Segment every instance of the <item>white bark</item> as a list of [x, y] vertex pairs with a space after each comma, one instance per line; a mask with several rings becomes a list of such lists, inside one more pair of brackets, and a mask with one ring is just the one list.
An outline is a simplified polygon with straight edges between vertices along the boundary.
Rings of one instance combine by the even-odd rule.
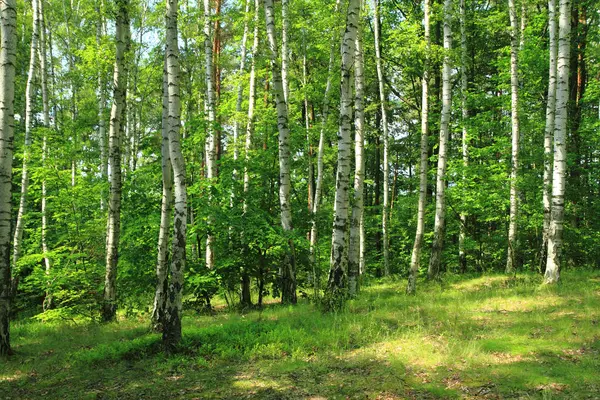
[[360, 261], [363, 256], [361, 253], [361, 222], [363, 218], [364, 208], [364, 172], [365, 168], [364, 145], [364, 105], [363, 101], [364, 95], [364, 59], [362, 45], [362, 33], [359, 15], [358, 31], [356, 41], [354, 67], [355, 65], [355, 92], [354, 105], [355, 113], [354, 117], [355, 127], [354, 149], [355, 155], [354, 190], [353, 194], [354, 198], [351, 217], [350, 228], [348, 263], [348, 288], [350, 296], [355, 296], [359, 290]]
[[[281, 214], [281, 223], [284, 231], [292, 232], [292, 219], [290, 199], [290, 139], [287, 101], [285, 99], [280, 65], [278, 61], [278, 51], [275, 33], [275, 29], [273, 5], [273, 0], [265, 0], [265, 15], [267, 34], [270, 50], [272, 75], [277, 114], [277, 123], [279, 135], [279, 198]], [[295, 267], [293, 242], [290, 238], [288, 241], [289, 247], [283, 264], [281, 268], [282, 302], [287, 303], [296, 303], [296, 290]]]
[[506, 273], [513, 273], [516, 268], [517, 246], [517, 236], [518, 200], [517, 183], [519, 156], [519, 137], [518, 98], [518, 50], [519, 46], [518, 37], [519, 28], [514, 0], [508, 0], [511, 29], [511, 47], [510, 51], [511, 61], [511, 108], [512, 152], [512, 161], [510, 179], [510, 209], [509, 220], [508, 243]]
[[[210, 0], [204, 0], [204, 33], [205, 67], [206, 99], [206, 107], [208, 118], [208, 130], [206, 138], [206, 174], [209, 181], [215, 180], [217, 174], [216, 162], [217, 154], [217, 140], [214, 127], [215, 121], [215, 97], [213, 77], [212, 31], [210, 18], [211, 12]], [[205, 262], [208, 269], [214, 269], [214, 238], [211, 231], [214, 220], [211, 215], [207, 221], [208, 229], [206, 243]], [[208, 202], [213, 202], [211, 197]]]
[[[237, 89], [236, 110], [236, 115], [234, 121], [233, 144], [233, 156], [234, 160], [238, 160], [239, 156], [239, 150], [240, 120], [242, 111], [243, 91], [242, 76], [245, 71], [246, 53], [247, 51], [246, 46], [249, 28], [248, 22], [251, 0], [245, 0], [245, 8], [244, 27], [241, 46], [240, 62], [238, 72], [239, 80]], [[234, 171], [234, 176], [236, 175], [236, 171]]]
[[552, 188], [552, 197], [551, 220], [549, 232], [547, 262], [544, 282], [549, 284], [558, 282], [560, 274], [560, 262], [563, 238], [565, 180], [567, 151], [566, 146], [567, 120], [567, 110], [569, 94], [569, 71], [571, 27], [570, 23], [571, 7], [571, 0], [559, 0], [559, 23], [557, 69], [556, 104], [554, 138], [554, 158]]
[[383, 148], [383, 197], [382, 220], [383, 247], [384, 259], [384, 275], [388, 276], [390, 272], [389, 269], [389, 179], [389, 140], [386, 104], [387, 99], [384, 87], [384, 78], [381, 60], [380, 25], [378, 4], [377, 0], [373, 0], [374, 18], [374, 29], [375, 51], [381, 113], [382, 136]]
[[548, 95], [546, 111], [546, 122], [544, 140], [544, 163], [543, 186], [543, 212], [544, 217], [543, 222], [542, 245], [540, 256], [541, 272], [545, 269], [547, 254], [547, 249], [551, 217], [552, 177], [553, 154], [552, 152], [555, 123], [556, 103], [556, 94], [557, 52], [558, 50], [557, 41], [556, 0], [548, 0], [549, 18], [549, 76]]
[[430, 280], [438, 277], [441, 261], [445, 231], [445, 215], [446, 211], [445, 198], [447, 159], [447, 153], [451, 107], [451, 65], [452, 33], [451, 29], [452, 15], [452, 0], [444, 0], [444, 6], [443, 10], [444, 16], [443, 24], [444, 46], [444, 55], [442, 77], [442, 105], [440, 131], [438, 162], [436, 176], [436, 201], [434, 227], [434, 235], [430, 260], [428, 270], [428, 276]]
[[344, 295], [345, 281], [348, 265], [348, 248], [347, 235], [349, 228], [348, 208], [349, 204], [351, 153], [352, 109], [353, 104], [351, 76], [355, 57], [355, 50], [358, 28], [358, 20], [360, 12], [360, 0], [350, 0], [346, 20], [346, 30], [344, 34], [342, 45], [340, 114], [338, 140], [338, 154], [336, 178], [335, 205], [333, 223], [332, 245], [330, 267], [327, 289], [334, 303]]
[[108, 215], [106, 241], [106, 269], [104, 293], [103, 318], [106, 321], [114, 320], [116, 316], [116, 281], [118, 258], [118, 250], [120, 235], [120, 218], [122, 187], [121, 154], [121, 140], [123, 134], [126, 115], [126, 96], [128, 73], [127, 59], [130, 46], [130, 34], [128, 9], [129, 5], [128, 0], [118, 0], [116, 4], [117, 8], [116, 27], [116, 57], [114, 67], [114, 90], [110, 121], [109, 136], [109, 152], [110, 168], [109, 179], [110, 183], [108, 209]]
[[289, 106], [289, 83], [288, 78], [289, 56], [289, 52], [288, 39], [290, 30], [289, 17], [289, 0], [281, 0], [282, 8], [282, 35], [281, 58], [281, 73], [283, 89], [283, 93], [286, 105]]
[[407, 294], [414, 294], [416, 291], [416, 283], [420, 262], [424, 233], [427, 185], [428, 149], [428, 134], [429, 126], [428, 122], [429, 106], [429, 99], [428, 95], [429, 87], [429, 56], [431, 44], [430, 39], [430, 10], [429, 0], [424, 0], [424, 25], [425, 57], [422, 81], [421, 133], [420, 148], [419, 185], [419, 195], [417, 215], [417, 225], [411, 259], [409, 277], [407, 287]]
[[173, 234], [170, 269], [168, 292], [163, 321], [163, 344], [168, 351], [173, 351], [181, 339], [182, 300], [186, 259], [187, 209], [187, 195], [185, 162], [183, 156], [180, 131], [181, 119], [180, 89], [179, 85], [180, 77], [177, 18], [178, 10], [178, 0], [167, 0], [166, 27], [166, 47], [168, 90], [168, 125], [169, 149], [174, 181], [174, 205]]
[[12, 292], [12, 286], [10, 256], [12, 166], [13, 154], [14, 118], [14, 94], [17, 40], [16, 33], [16, 0], [5, 0], [0, 3], [0, 136], [0, 355], [6, 355], [11, 353], [9, 327], [10, 329], [10, 311]]
[[20, 258], [26, 210], [27, 206], [27, 199], [29, 184], [29, 167], [32, 138], [31, 131], [33, 127], [33, 110], [35, 98], [35, 92], [34, 81], [37, 70], [38, 51], [41, 21], [38, 3], [38, 0], [32, 0], [32, 13], [33, 17], [32, 28], [32, 36], [30, 48], [30, 59], [26, 85], [25, 102], [25, 140], [23, 154], [23, 158], [20, 201], [15, 228], [13, 242], [13, 267], [16, 267], [17, 263]]

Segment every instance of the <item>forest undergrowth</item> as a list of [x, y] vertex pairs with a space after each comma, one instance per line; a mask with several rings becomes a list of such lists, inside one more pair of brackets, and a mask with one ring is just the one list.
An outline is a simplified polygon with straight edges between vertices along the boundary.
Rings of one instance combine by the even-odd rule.
[[404, 295], [404, 280], [373, 282], [363, 289], [358, 299], [349, 301], [344, 311], [334, 314], [324, 314], [306, 300], [293, 307], [274, 305], [246, 313], [220, 311], [212, 315], [186, 314], [183, 323], [184, 338], [179, 353], [168, 356], [160, 350], [160, 335], [149, 332], [147, 319], [122, 319], [108, 324], [47, 323], [25, 320], [15, 322], [12, 333], [15, 355], [0, 361], [0, 398], [5, 399], [163, 399], [167, 398], [200, 399], [255, 398], [268, 399], [512, 399], [600, 399], [600, 272], [566, 271], [559, 285], [543, 286], [538, 275], [445, 276], [444, 283], [421, 283], [417, 296]]

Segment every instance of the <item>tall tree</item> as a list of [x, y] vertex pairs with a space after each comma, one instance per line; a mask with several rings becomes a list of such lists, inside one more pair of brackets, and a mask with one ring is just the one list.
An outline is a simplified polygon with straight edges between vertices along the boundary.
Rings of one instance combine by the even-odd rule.
[[379, 16], [379, 7], [378, 0], [373, 0], [374, 18], [374, 35], [375, 45], [376, 65], [378, 81], [381, 112], [382, 138], [383, 146], [383, 197], [382, 220], [383, 247], [384, 261], [384, 276], [389, 275], [389, 181], [389, 139], [386, 102], [387, 102], [384, 85], [385, 84], [381, 59], [381, 41], [380, 37], [381, 31]]
[[10, 338], [10, 314], [12, 291], [10, 244], [11, 222], [11, 198], [13, 147], [14, 123], [14, 96], [17, 41], [16, 30], [16, 0], [5, 0], [0, 3], [0, 142], [0, 355], [6, 355], [11, 353]]
[[358, 29], [358, 22], [360, 11], [360, 0], [350, 0], [348, 7], [346, 19], [346, 28], [343, 38], [341, 52], [341, 89], [337, 168], [332, 240], [330, 267], [327, 290], [331, 302], [330, 307], [336, 307], [344, 296], [346, 287], [345, 282], [348, 265], [348, 255], [347, 234], [350, 226], [348, 217], [350, 182], [351, 150], [352, 112], [353, 107], [352, 86], [352, 68], [355, 58], [355, 51]]
[[185, 162], [183, 157], [180, 131], [181, 119], [180, 86], [180, 73], [178, 39], [178, 0], [167, 0], [166, 20], [166, 54], [167, 62], [169, 150], [174, 179], [174, 203], [173, 234], [169, 282], [165, 312], [163, 319], [163, 344], [168, 351], [173, 351], [181, 340], [182, 299], [186, 258], [187, 210], [187, 195]]
[[517, 229], [518, 203], [517, 180], [519, 160], [519, 118], [518, 113], [519, 97], [518, 93], [519, 87], [518, 69], [519, 29], [515, 4], [515, 0], [508, 0], [510, 22], [511, 26], [510, 32], [511, 40], [510, 48], [511, 68], [511, 123], [512, 161], [510, 179], [510, 210], [509, 219], [508, 242], [507, 259], [505, 273], [513, 273], [516, 268], [517, 246]]
[[566, 163], [567, 153], [566, 149], [567, 117], [567, 112], [569, 93], [569, 74], [571, 23], [570, 19], [571, 11], [571, 0], [559, 0], [559, 22], [557, 64], [556, 103], [554, 137], [554, 151], [552, 187], [552, 198], [551, 219], [548, 240], [548, 253], [544, 282], [550, 284], [558, 282], [560, 273], [560, 262], [563, 240], [564, 207]]
[[282, 298], [282, 302], [295, 304], [297, 300], [296, 291], [295, 254], [293, 238], [291, 236], [293, 230], [290, 197], [290, 138], [287, 100], [285, 99], [280, 65], [278, 59], [278, 50], [275, 31], [273, 0], [265, 0], [265, 18], [270, 52], [272, 76], [277, 114], [277, 123], [279, 135], [279, 197], [282, 227], [288, 236], [288, 248], [282, 265], [280, 269], [280, 275]]
[[[467, 102], [468, 81], [467, 74], [467, 61], [468, 55], [466, 31], [466, 13], [465, 0], [460, 0], [460, 29], [461, 45], [460, 78], [461, 86], [462, 138], [462, 153], [463, 169], [467, 170], [469, 162], [469, 150], [467, 124], [468, 113]], [[467, 261], [465, 248], [467, 215], [463, 210], [460, 214], [459, 247], [459, 263], [462, 272], [466, 272], [467, 266]], [[463, 179], [465, 174], [463, 171]]]
[[414, 294], [416, 291], [416, 281], [420, 264], [421, 253], [424, 234], [425, 216], [425, 212], [427, 197], [427, 170], [428, 162], [429, 98], [429, 79], [430, 49], [431, 45], [430, 36], [430, 7], [429, 0], [424, 0], [424, 18], [423, 22], [424, 26], [425, 56], [422, 79], [421, 126], [420, 153], [419, 176], [419, 195], [417, 215], [417, 225], [411, 259], [408, 283], [406, 290], [408, 294]]
[[116, 57], [114, 67], [113, 102], [111, 110], [109, 133], [109, 154], [110, 166], [109, 179], [110, 183], [108, 209], [108, 215], [106, 241], [106, 270], [104, 292], [103, 317], [105, 321], [115, 320], [117, 307], [116, 300], [116, 282], [118, 259], [118, 253], [121, 227], [120, 225], [122, 186], [121, 155], [121, 145], [126, 123], [126, 98], [128, 74], [128, 56], [130, 45], [129, 0], [116, 0], [117, 9], [115, 38], [116, 42]]
[[443, 38], [444, 56], [442, 70], [442, 105], [437, 169], [436, 174], [436, 199], [433, 242], [428, 271], [428, 275], [429, 279], [436, 279], [439, 273], [445, 233], [446, 198], [445, 197], [448, 141], [451, 110], [451, 64], [452, 32], [451, 28], [452, 18], [452, 0], [444, 0], [443, 16]]

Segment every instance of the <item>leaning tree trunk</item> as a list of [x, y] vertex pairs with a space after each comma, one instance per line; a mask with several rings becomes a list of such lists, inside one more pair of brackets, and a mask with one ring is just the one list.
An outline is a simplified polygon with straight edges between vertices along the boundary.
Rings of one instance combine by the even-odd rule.
[[[208, 119], [208, 131], [206, 137], [206, 176], [211, 183], [217, 176], [216, 159], [217, 161], [217, 145], [218, 139], [215, 132], [215, 99], [214, 84], [211, 22], [210, 20], [211, 12], [210, 0], [204, 0], [204, 32], [205, 64], [206, 102], [206, 107]], [[205, 255], [206, 267], [210, 270], [214, 268], [214, 237], [211, 230], [214, 223], [214, 219], [211, 214], [207, 220], [208, 230], [206, 240], [206, 250]], [[212, 195], [208, 203], [213, 201]]]
[[110, 168], [109, 179], [110, 183], [108, 209], [108, 215], [106, 241], [106, 271], [104, 293], [104, 301], [102, 313], [104, 321], [114, 320], [116, 316], [116, 279], [118, 259], [118, 249], [120, 234], [120, 218], [122, 189], [121, 170], [121, 139], [124, 129], [126, 110], [126, 95], [128, 74], [127, 57], [130, 46], [130, 34], [128, 9], [129, 5], [129, 0], [117, 0], [116, 35], [116, 56], [114, 68], [114, 88], [109, 131], [109, 152]]
[[361, 223], [364, 212], [364, 171], [365, 167], [364, 148], [364, 124], [365, 120], [364, 113], [364, 59], [362, 45], [362, 35], [359, 15], [359, 21], [355, 46], [355, 58], [354, 62], [355, 70], [355, 94], [354, 103], [355, 113], [354, 117], [355, 127], [355, 137], [354, 141], [355, 151], [354, 198], [351, 217], [350, 228], [348, 263], [348, 293], [351, 297], [356, 295], [359, 291], [360, 263], [362, 249], [360, 244], [361, 234]]
[[[461, 85], [462, 135], [462, 154], [463, 168], [462, 179], [464, 179], [469, 163], [468, 132], [466, 124], [468, 116], [467, 101], [467, 92], [468, 88], [467, 73], [467, 56], [466, 17], [465, 0], [460, 0], [460, 21], [461, 43], [461, 67], [460, 71]], [[466, 272], [467, 268], [467, 260], [465, 248], [466, 232], [467, 215], [463, 210], [460, 214], [459, 247], [459, 261], [461, 272]]]
[[271, 66], [277, 113], [277, 123], [279, 134], [279, 166], [280, 170], [279, 183], [279, 197], [281, 213], [281, 226], [288, 236], [288, 246], [283, 264], [280, 269], [280, 276], [282, 295], [282, 303], [288, 303], [295, 304], [297, 300], [296, 293], [295, 258], [294, 244], [291, 234], [293, 229], [290, 199], [290, 136], [288, 124], [288, 109], [284, 94], [281, 71], [281, 67], [278, 61], [278, 52], [275, 31], [273, 0], [265, 0], [265, 18], [271, 58]]
[[180, 133], [181, 117], [180, 91], [179, 87], [180, 75], [177, 20], [178, 4], [177, 0], [168, 0], [166, 16], [166, 46], [168, 93], [168, 129], [170, 158], [174, 177], [174, 204], [173, 235], [169, 283], [163, 323], [163, 345], [168, 352], [173, 351], [179, 343], [181, 338], [182, 299], [186, 258], [187, 206], [186, 171], [182, 150]]
[[519, 155], [519, 130], [518, 107], [518, 50], [519, 46], [518, 35], [519, 29], [514, 0], [508, 0], [510, 21], [511, 25], [511, 43], [510, 47], [511, 65], [511, 99], [512, 161], [510, 179], [510, 207], [509, 222], [508, 241], [507, 260], [505, 273], [513, 273], [517, 267], [516, 263], [517, 251], [517, 231], [518, 201], [517, 182]]
[[330, 267], [327, 290], [330, 301], [329, 308], [336, 308], [345, 296], [345, 281], [348, 265], [348, 249], [347, 234], [350, 226], [348, 215], [350, 186], [349, 181], [351, 159], [352, 104], [353, 106], [351, 74], [355, 58], [355, 50], [358, 28], [358, 20], [360, 12], [360, 0], [350, 0], [346, 20], [346, 30], [344, 34], [341, 51], [342, 60], [341, 67], [341, 86], [339, 132], [338, 137], [338, 154], [332, 240]]
[[20, 201], [15, 228], [13, 242], [13, 266], [15, 268], [20, 257], [24, 227], [24, 222], [27, 204], [27, 198], [29, 183], [29, 167], [32, 139], [31, 131], [33, 126], [33, 110], [35, 99], [35, 92], [34, 83], [37, 67], [38, 52], [40, 29], [41, 22], [38, 4], [38, 0], [33, 0], [32, 5], [33, 22], [32, 29], [32, 36], [30, 50], [30, 60], [26, 86], [25, 101], [25, 139], [23, 155]]
[[425, 216], [425, 212], [427, 197], [427, 178], [428, 156], [428, 131], [429, 99], [428, 95], [429, 85], [429, 62], [430, 44], [429, 0], [424, 0], [424, 26], [425, 52], [425, 58], [422, 80], [421, 130], [420, 151], [419, 182], [419, 197], [417, 215], [417, 225], [411, 259], [410, 270], [406, 292], [413, 295], [416, 291], [416, 283], [420, 262], [424, 234]]
[[570, 0], [559, 0], [559, 23], [557, 71], [556, 106], [554, 137], [554, 162], [553, 171], [551, 220], [548, 241], [548, 249], [547, 262], [544, 282], [548, 284], [557, 283], [559, 279], [563, 230], [566, 160], [567, 156], [566, 147], [567, 119], [567, 110], [569, 94], [570, 35], [571, 29], [570, 23], [571, 5]]
[[173, 175], [170, 156], [169, 135], [169, 116], [168, 77], [167, 73], [166, 56], [164, 61], [163, 80], [162, 113], [162, 143], [161, 148], [162, 170], [162, 184], [161, 217], [158, 241], [158, 250], [156, 270], [157, 279], [152, 316], [152, 323], [154, 331], [162, 331], [162, 320], [166, 303], [166, 297], [168, 286], [167, 274], [168, 268], [168, 241], [169, 237], [172, 211], [173, 183]]
[[384, 264], [384, 275], [389, 276], [389, 270], [389, 159], [389, 148], [388, 127], [386, 105], [386, 97], [384, 87], [384, 79], [381, 58], [380, 29], [379, 12], [377, 0], [373, 0], [374, 16], [374, 29], [375, 51], [381, 113], [382, 136], [383, 148], [383, 197], [382, 220], [382, 225]]
[[14, 123], [14, 94], [17, 40], [16, 33], [16, 0], [5, 0], [0, 3], [0, 70], [0, 355], [6, 355], [11, 353], [9, 327], [10, 329], [10, 310], [12, 294], [11, 264], [10, 266], [11, 198], [13, 147]]
[[439, 274], [445, 231], [445, 198], [447, 158], [447, 152], [451, 106], [451, 63], [452, 33], [451, 26], [452, 0], [444, 0], [444, 24], [443, 28], [444, 38], [444, 55], [442, 77], [442, 106], [440, 132], [438, 162], [436, 176], [436, 202], [434, 226], [434, 234], [431, 255], [428, 270], [428, 279], [437, 279]]
[[549, 20], [549, 73], [548, 96], [546, 111], [546, 122], [544, 140], [544, 163], [543, 186], [543, 224], [542, 243], [540, 255], [540, 271], [545, 271], [547, 258], [547, 250], [551, 217], [552, 177], [553, 153], [552, 155], [553, 137], [555, 126], [556, 100], [556, 94], [557, 52], [558, 48], [557, 43], [556, 0], [548, 0]]

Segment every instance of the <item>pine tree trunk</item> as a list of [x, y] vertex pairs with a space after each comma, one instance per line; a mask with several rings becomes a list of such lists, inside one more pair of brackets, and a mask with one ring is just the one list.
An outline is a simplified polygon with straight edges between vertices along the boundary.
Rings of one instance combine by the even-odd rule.
[[427, 198], [427, 180], [428, 158], [428, 134], [429, 126], [428, 122], [429, 108], [429, 64], [430, 66], [429, 54], [431, 45], [430, 38], [430, 25], [429, 20], [430, 16], [429, 5], [429, 0], [424, 0], [424, 23], [425, 55], [425, 60], [422, 79], [422, 96], [421, 119], [420, 157], [419, 176], [419, 197], [417, 215], [417, 225], [412, 253], [408, 282], [406, 291], [408, 295], [416, 293], [416, 283], [420, 262], [423, 243], [425, 220], [425, 213]]
[[[278, 52], [275, 31], [273, 0], [265, 0], [265, 16], [267, 32], [271, 56], [271, 66], [277, 114], [277, 123], [279, 135], [279, 166], [280, 170], [279, 183], [279, 197], [281, 213], [281, 222], [283, 230], [289, 233], [293, 230], [290, 197], [290, 139], [287, 101], [284, 96], [284, 90], [282, 81], [281, 68], [278, 62]], [[288, 240], [288, 248], [282, 265], [280, 269], [280, 278], [282, 294], [282, 303], [288, 303], [295, 304], [297, 300], [296, 293], [295, 258], [294, 243], [290, 236]]]
[[[466, 124], [468, 116], [467, 101], [468, 82], [467, 79], [467, 48], [466, 25], [466, 19], [465, 0], [460, 0], [460, 20], [461, 42], [461, 100], [462, 122], [462, 143], [463, 179], [469, 164], [468, 132]], [[459, 248], [459, 262], [461, 272], [465, 273], [467, 269], [467, 260], [465, 248], [466, 233], [467, 215], [463, 210], [460, 215]]]
[[446, 211], [445, 198], [447, 159], [447, 152], [449, 132], [449, 126], [451, 110], [451, 65], [452, 33], [451, 29], [452, 15], [452, 0], [444, 0], [444, 6], [443, 11], [444, 15], [443, 28], [444, 37], [443, 41], [444, 45], [444, 55], [442, 77], [442, 106], [440, 130], [438, 162], [436, 176], [436, 202], [434, 226], [434, 234], [431, 255], [428, 270], [428, 279], [437, 279], [439, 275], [445, 232], [445, 215]]
[[174, 351], [181, 339], [182, 299], [186, 258], [187, 209], [187, 195], [185, 162], [183, 156], [180, 131], [181, 119], [180, 88], [179, 89], [180, 76], [177, 17], [178, 9], [178, 0], [168, 0], [166, 16], [166, 46], [168, 89], [168, 129], [170, 158], [174, 179], [174, 205], [173, 234], [168, 292], [163, 321], [163, 345], [168, 352]]
[[110, 183], [106, 243], [106, 271], [104, 292], [103, 317], [104, 321], [113, 321], [116, 317], [116, 281], [118, 258], [118, 250], [120, 234], [120, 218], [122, 187], [121, 164], [121, 139], [123, 135], [126, 116], [126, 97], [128, 73], [127, 59], [130, 46], [130, 34], [128, 10], [129, 6], [128, 0], [117, 0], [116, 35], [116, 58], [114, 68], [114, 90], [109, 132], [109, 152], [110, 168], [109, 179]]
[[508, 241], [507, 260], [505, 272], [508, 274], [513, 273], [517, 267], [516, 262], [518, 254], [517, 232], [518, 204], [517, 178], [518, 174], [519, 154], [519, 134], [518, 101], [518, 45], [519, 47], [518, 35], [519, 29], [514, 0], [508, 0], [510, 21], [511, 25], [511, 47], [510, 51], [511, 59], [511, 101], [512, 161], [510, 179], [510, 209], [509, 220]]
[[40, 30], [40, 16], [38, 4], [38, 0], [33, 0], [32, 5], [33, 22], [32, 29], [32, 36], [30, 48], [30, 59], [27, 80], [25, 98], [25, 140], [23, 154], [23, 158], [20, 200], [13, 241], [13, 267], [16, 267], [17, 263], [20, 258], [26, 210], [27, 206], [27, 197], [29, 185], [29, 167], [32, 139], [31, 131], [33, 126], [33, 110], [35, 99], [35, 92], [34, 81], [37, 70], [38, 51]]
[[388, 276], [390, 272], [389, 267], [389, 140], [386, 104], [387, 99], [384, 88], [384, 79], [381, 58], [380, 29], [379, 12], [379, 6], [376, 0], [373, 1], [374, 17], [374, 28], [375, 50], [380, 102], [381, 112], [382, 135], [383, 149], [383, 197], [382, 220], [382, 227], [384, 263], [384, 276]]
[[336, 177], [336, 184], [330, 268], [327, 290], [330, 301], [329, 308], [336, 308], [345, 295], [345, 282], [348, 266], [348, 247], [347, 234], [350, 227], [348, 212], [349, 204], [351, 154], [352, 112], [353, 104], [351, 76], [355, 57], [355, 51], [358, 29], [358, 22], [360, 11], [360, 0], [350, 0], [346, 20], [346, 30], [344, 34], [341, 51], [342, 60], [341, 67], [341, 86], [339, 132], [338, 137], [338, 155]]
[[363, 101], [364, 95], [364, 59], [362, 45], [362, 34], [360, 20], [360, 15], [358, 21], [357, 36], [355, 46], [355, 58], [354, 62], [355, 70], [355, 90], [354, 107], [355, 137], [354, 142], [355, 150], [354, 197], [350, 225], [350, 229], [348, 263], [348, 286], [349, 296], [353, 297], [358, 293], [360, 282], [360, 259], [362, 258], [360, 241], [361, 237], [361, 223], [364, 211], [364, 171], [365, 167], [364, 146], [364, 105]]
[[[205, 67], [206, 99], [206, 109], [208, 117], [208, 130], [206, 138], [206, 172], [208, 180], [213, 182], [217, 176], [217, 170], [216, 166], [217, 156], [217, 143], [218, 139], [215, 133], [215, 100], [213, 66], [212, 41], [212, 36], [210, 20], [211, 16], [211, 8], [209, 0], [204, 0], [204, 29]], [[214, 218], [210, 215], [207, 221], [208, 229], [206, 241], [206, 248], [205, 255], [206, 267], [211, 271], [214, 267], [214, 238], [212, 232], [212, 226], [214, 223]], [[212, 196], [210, 196], [209, 203], [212, 203]]]
[[15, 76], [17, 42], [16, 31], [16, 0], [5, 0], [0, 3], [0, 35], [1, 39], [0, 46], [0, 355], [6, 355], [11, 353], [10, 338], [10, 311], [12, 294], [12, 284], [10, 258], [11, 220], [11, 200], [14, 118], [14, 98]]
[[168, 286], [167, 274], [168, 268], [168, 245], [171, 221], [173, 189], [173, 175], [170, 156], [169, 135], [169, 107], [167, 67], [165, 58], [163, 76], [162, 119], [162, 143], [161, 147], [162, 171], [162, 183], [161, 218], [158, 241], [158, 250], [156, 271], [157, 277], [157, 281], [152, 316], [152, 323], [154, 331], [162, 331], [162, 320], [166, 303], [166, 297]]
[[552, 177], [553, 155], [552, 150], [555, 125], [556, 101], [556, 91], [557, 85], [556, 81], [557, 65], [557, 37], [556, 4], [556, 0], [548, 0], [549, 18], [549, 73], [548, 96], [546, 111], [546, 122], [544, 140], [544, 163], [543, 186], [543, 212], [544, 217], [543, 222], [542, 245], [540, 253], [540, 271], [544, 272], [546, 268], [548, 241], [551, 217]]
[[557, 66], [556, 104], [554, 138], [554, 158], [552, 188], [552, 198], [551, 219], [548, 240], [548, 249], [547, 262], [544, 282], [548, 284], [557, 283], [559, 279], [561, 259], [564, 213], [565, 178], [567, 157], [566, 146], [567, 120], [567, 110], [569, 94], [569, 77], [570, 43], [571, 30], [570, 21], [571, 5], [570, 0], [559, 0], [559, 24]]

